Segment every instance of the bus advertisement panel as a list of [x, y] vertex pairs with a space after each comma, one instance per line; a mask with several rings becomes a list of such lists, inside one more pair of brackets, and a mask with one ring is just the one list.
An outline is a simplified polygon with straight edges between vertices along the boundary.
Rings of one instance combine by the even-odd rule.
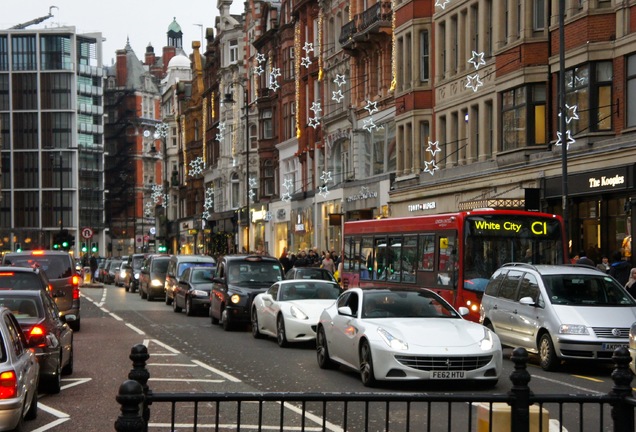
[[467, 306], [470, 312], [467, 318], [478, 322], [480, 300], [489, 278], [496, 269], [508, 262], [521, 262], [539, 264], [565, 264], [567, 257], [567, 248], [563, 220], [557, 215], [517, 210], [484, 210], [415, 217], [380, 219], [346, 222], [344, 228], [342, 283], [345, 287], [410, 286], [414, 288], [423, 287], [433, 289], [456, 307]]

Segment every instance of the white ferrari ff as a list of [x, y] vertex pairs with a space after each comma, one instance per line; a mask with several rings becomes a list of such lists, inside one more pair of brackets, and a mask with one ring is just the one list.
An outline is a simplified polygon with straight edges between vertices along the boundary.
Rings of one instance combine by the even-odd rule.
[[335, 282], [321, 280], [299, 279], [297, 280], [285, 280], [274, 283], [266, 292], [258, 294], [253, 301], [251, 311], [252, 335], [256, 338], [266, 335], [276, 337], [279, 346], [284, 347], [290, 342], [301, 342], [315, 339], [318, 320], [323, 310], [333, 304], [342, 292], [342, 288]]
[[362, 382], [366, 386], [373, 386], [379, 380], [466, 380], [483, 382], [486, 386], [495, 386], [502, 371], [502, 349], [498, 336], [482, 325], [463, 319], [469, 310], [463, 307], [457, 311], [433, 291], [427, 290], [350, 288], [339, 297], [336, 303], [325, 309], [320, 318], [317, 331], [317, 358], [319, 366], [324, 369], [340, 364], [360, 372]]

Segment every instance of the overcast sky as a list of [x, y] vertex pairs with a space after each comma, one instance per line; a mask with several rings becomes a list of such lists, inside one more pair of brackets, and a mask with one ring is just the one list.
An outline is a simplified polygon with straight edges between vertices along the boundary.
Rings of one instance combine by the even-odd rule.
[[[179, 1], [155, 0], [110, 0], [106, 1], [84, 0], [0, 0], [0, 28], [5, 29], [48, 15], [50, 6], [58, 6], [50, 11], [54, 16], [38, 24], [27, 28], [48, 28], [60, 26], [75, 26], [78, 33], [101, 32], [105, 39], [103, 55], [104, 65], [110, 65], [115, 57], [115, 50], [125, 48], [127, 37], [138, 58], [143, 59], [146, 48], [150, 42], [155, 49], [155, 53], [160, 54], [167, 41], [167, 30], [174, 17], [183, 31], [183, 46], [187, 54], [192, 53], [191, 42], [196, 39], [201, 41], [207, 27], [214, 27], [214, 20], [218, 15], [217, 0], [183, 0]], [[231, 12], [238, 15], [243, 11], [243, 0], [234, 0]]]

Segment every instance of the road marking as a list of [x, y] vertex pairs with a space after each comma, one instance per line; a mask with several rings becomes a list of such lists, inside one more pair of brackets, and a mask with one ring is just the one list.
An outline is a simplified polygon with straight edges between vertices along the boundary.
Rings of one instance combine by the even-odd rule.
[[149, 347], [150, 343], [152, 343], [156, 344], [169, 351], [176, 354], [178, 354], [181, 352], [176, 349], [156, 339], [146, 339], [146, 340], [142, 343], [148, 347]]
[[604, 380], [598, 379], [591, 377], [584, 376], [578, 375], [571, 375], [574, 377], [587, 380], [594, 382], [602, 383], [606, 382]]
[[225, 380], [203, 379], [173, 378], [154, 378], [150, 377], [148, 381], [170, 382], [193, 382], [216, 383], [221, 383], [225, 381]]
[[123, 321], [123, 319], [117, 315], [113, 313], [108, 314], [118, 321]]
[[[280, 430], [280, 426], [250, 425], [241, 424], [241, 430]], [[285, 426], [285, 431], [323, 431], [322, 427], [315, 427]], [[149, 423], [148, 426], [153, 427], [169, 428], [173, 425], [169, 423]], [[219, 429], [236, 430], [236, 424], [219, 424]], [[174, 427], [191, 429], [194, 428], [194, 424], [179, 423], [174, 425]], [[215, 428], [216, 424], [196, 424], [197, 429], [202, 429]]]
[[[305, 411], [304, 417], [318, 424], [322, 424], [323, 418], [313, 414], [309, 411]], [[345, 430], [342, 428], [327, 421], [325, 421], [325, 425], [326, 429], [336, 432], [341, 432]], [[283, 404], [284, 407], [300, 415], [303, 415], [302, 409], [294, 405], [288, 404]], [[287, 426], [285, 430], [288, 430]], [[322, 430], [321, 428], [318, 430]]]
[[72, 382], [69, 384], [65, 385], [60, 388], [63, 389], [67, 389], [73, 387], [77, 385], [83, 384], [92, 380], [92, 378], [66, 378], [61, 380], [64, 382]]
[[241, 380], [229, 374], [224, 372], [204, 363], [197, 360], [192, 359], [191, 361], [197, 365], [217, 374], [225, 378], [230, 381], [235, 382], [242, 382]]
[[38, 408], [56, 417], [61, 418], [68, 418], [71, 416], [68, 414], [60, 411], [48, 406], [43, 404], [38, 401]]
[[587, 392], [589, 392], [597, 394], [605, 394], [605, 393], [579, 386], [567, 383], [563, 381], [553, 379], [541, 376], [536, 375], [532, 375], [532, 379], [538, 379], [546, 381], [553, 383], [562, 385]]
[[134, 331], [141, 335], [145, 335], [145, 332], [141, 330], [129, 323], [125, 323], [125, 325], [132, 329]]
[[197, 367], [197, 365], [195, 364], [178, 364], [160, 363], [147, 363], [147, 366], [159, 366], [178, 367]]
[[53, 428], [60, 424], [61, 424], [71, 419], [69, 418], [71, 417], [65, 417], [67, 418], [63, 418], [56, 420], [41, 427], [33, 430], [32, 432], [43, 432]]

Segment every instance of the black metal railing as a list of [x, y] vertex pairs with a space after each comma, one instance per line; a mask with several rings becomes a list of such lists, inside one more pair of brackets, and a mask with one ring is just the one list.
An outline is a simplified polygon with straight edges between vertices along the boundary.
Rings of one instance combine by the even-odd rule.
[[117, 432], [147, 431], [149, 427], [172, 430], [257, 431], [265, 430], [332, 431], [420, 431], [443, 430], [449, 431], [500, 430], [503, 422], [508, 422], [511, 432], [529, 432], [531, 420], [537, 425], [536, 430], [548, 432], [553, 430], [633, 432], [636, 401], [632, 395], [629, 351], [625, 348], [618, 348], [614, 353], [613, 387], [607, 394], [534, 394], [528, 386], [531, 377], [527, 369], [528, 354], [524, 348], [516, 348], [510, 356], [515, 365], [510, 377], [512, 386], [509, 392], [500, 394], [456, 393], [321, 393], [256, 392], [155, 393], [147, 385], [150, 375], [145, 366], [149, 356], [145, 345], [135, 345], [130, 355], [133, 365], [128, 380], [122, 383], [116, 398], [121, 406], [121, 412], [114, 424]]

